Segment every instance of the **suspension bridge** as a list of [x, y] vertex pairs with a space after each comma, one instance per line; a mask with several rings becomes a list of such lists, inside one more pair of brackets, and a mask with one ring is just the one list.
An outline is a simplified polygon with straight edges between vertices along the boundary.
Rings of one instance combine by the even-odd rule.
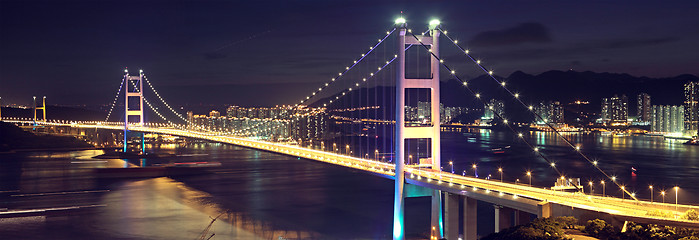
[[[630, 221], [692, 227], [699, 227], [699, 222], [680, 218], [689, 209], [699, 210], [699, 206], [675, 204], [641, 200], [628, 190], [613, 176], [604, 171], [601, 163], [588, 157], [581, 149], [581, 144], [565, 137], [523, 100], [519, 92], [508, 85], [441, 28], [439, 21], [433, 19], [425, 32], [414, 32], [401, 17], [388, 32], [343, 70], [295, 103], [282, 108], [283, 112], [272, 116], [260, 116], [264, 121], [251, 121], [244, 117], [236, 117], [226, 130], [208, 127], [176, 111], [158, 92], [142, 70], [132, 76], [126, 69], [105, 121], [91, 122], [47, 119], [45, 97], [42, 106], [35, 107], [33, 119], [2, 119], [19, 124], [94, 129], [124, 130], [123, 151], [128, 151], [129, 133], [155, 133], [207, 140], [298, 157], [354, 169], [395, 180], [393, 239], [404, 239], [403, 217], [405, 197], [431, 196], [431, 235], [433, 239], [457, 239], [459, 235], [466, 239], [476, 239], [476, 200], [493, 204], [495, 211], [495, 231], [529, 221], [533, 217], [573, 216], [583, 219], [601, 218], [616, 222]], [[461, 82], [464, 90], [483, 106], [487, 106], [486, 94], [478, 92], [440, 56], [440, 40], [445, 40], [464, 56], [465, 60], [502, 89], [512, 99], [536, 119], [544, 123], [565, 143], [569, 150], [585, 161], [611, 185], [616, 185], [622, 192], [622, 198], [606, 195], [586, 194], [582, 191], [556, 191], [531, 184], [531, 175], [528, 171], [530, 184], [473, 177], [442, 171], [440, 107], [440, 72]], [[352, 152], [348, 143], [344, 154], [335, 146], [326, 148], [324, 140], [317, 144], [319, 136], [299, 138], [270, 130], [284, 126], [284, 121], [331, 113], [333, 119], [352, 122], [356, 121], [386, 125], [374, 138], [364, 135], [366, 143], [351, 147], [362, 151]], [[564, 182], [568, 178], [558, 166], [498, 111], [492, 111], [498, 123], [519, 138], [517, 142], [529, 148]], [[423, 115], [419, 120], [406, 116], [406, 105], [424, 102]], [[109, 121], [119, 103], [123, 99], [124, 111], [120, 122]], [[144, 93], [149, 88], [165, 108], [159, 108], [145, 98]], [[146, 121], [145, 113], [146, 105], [161, 120], [150, 122]], [[421, 164], [412, 164], [412, 155], [420, 159]], [[40, 120], [36, 113], [40, 110], [44, 112]], [[389, 159], [379, 156], [379, 152], [389, 155]], [[346, 110], [325, 111], [342, 108]], [[321, 122], [330, 119], [321, 117]], [[280, 123], [273, 126], [269, 122]]]

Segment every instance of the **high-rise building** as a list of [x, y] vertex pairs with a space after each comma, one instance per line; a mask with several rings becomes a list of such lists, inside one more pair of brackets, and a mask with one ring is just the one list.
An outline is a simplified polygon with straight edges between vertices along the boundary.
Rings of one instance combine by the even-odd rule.
[[209, 117], [216, 118], [220, 117], [220, 112], [216, 111], [217, 110], [213, 110], [209, 113]]
[[[426, 123], [430, 120], [431, 112], [431, 103], [418, 101], [417, 107], [406, 105], [405, 108], [405, 114], [406, 122], [415, 123]], [[452, 121], [452, 119], [460, 115], [468, 112], [468, 108], [460, 107], [446, 107], [440, 102], [440, 123], [446, 124]]]
[[624, 95], [619, 96], [615, 95], [611, 98], [602, 98], [601, 111], [600, 117], [604, 120], [610, 120], [614, 122], [626, 122], [628, 118], [628, 98]]
[[611, 118], [610, 113], [610, 106], [611, 106], [609, 98], [602, 98], [601, 105], [600, 118], [603, 120], [608, 120]]
[[683, 116], [685, 115], [684, 106], [673, 106], [657, 105], [653, 105], [652, 108], [651, 127], [651, 131], [655, 132], [670, 133], [680, 133], [684, 132]]
[[639, 93], [637, 99], [637, 120], [640, 122], [650, 122], [651, 120], [652, 111], [651, 106], [651, 98], [649, 94], [645, 93]]
[[418, 120], [422, 122], [426, 120], [428, 124], [431, 119], [431, 102], [424, 102], [418, 101], [417, 104], [417, 110]]
[[691, 135], [699, 135], [699, 82], [688, 82], [684, 87], [685, 100], [684, 105], [684, 127], [687, 132]]
[[537, 124], [552, 123], [564, 123], [564, 109], [560, 102], [556, 101], [550, 101], [548, 102], [542, 102], [537, 105], [534, 110], [536, 114], [540, 116], [542, 119], [537, 118], [535, 121]]
[[406, 122], [416, 122], [420, 121], [418, 119], [417, 107], [406, 105], [405, 108], [405, 112]]
[[234, 118], [237, 117], [238, 111], [239, 106], [229, 106], [226, 111], [226, 116], [230, 118]]
[[488, 120], [492, 120], [496, 118], [497, 118], [496, 114], [502, 117], [504, 117], [505, 110], [504, 103], [503, 101], [494, 99], [490, 99], [492, 100], [489, 100], [484, 108], [484, 115], [481, 119]]
[[440, 104], [440, 122], [444, 124], [451, 122], [454, 118], [462, 114], [464, 114], [468, 112], [468, 108], [460, 107], [445, 107], [441, 102]]
[[626, 122], [628, 118], [628, 99], [626, 95], [621, 95], [621, 97], [617, 97], [617, 95], [614, 95], [611, 99], [611, 119], [614, 121], [621, 121]]
[[188, 124], [194, 123], [193, 122], [193, 116], [194, 116], [192, 111], [187, 111], [187, 120]]

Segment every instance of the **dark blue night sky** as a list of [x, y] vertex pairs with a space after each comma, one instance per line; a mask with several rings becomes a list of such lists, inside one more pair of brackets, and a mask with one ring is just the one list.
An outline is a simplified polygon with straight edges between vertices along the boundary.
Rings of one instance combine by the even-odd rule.
[[[534, 74], [550, 70], [566, 70], [627, 73], [635, 76], [668, 77], [683, 74], [699, 74], [699, 1], [340, 1], [313, 0], [303, 1], [0, 1], [0, 95], [5, 103], [28, 104], [32, 95], [48, 95], [53, 104], [109, 104], [118, 87], [124, 67], [146, 69], [151, 80], [162, 89], [162, 94], [176, 104], [204, 102], [219, 104], [289, 104], [341, 70], [391, 28], [394, 19], [403, 11], [410, 27], [423, 30], [431, 18], [441, 18], [444, 28], [503, 77], [517, 70]], [[240, 89], [286, 88], [286, 92], [254, 101], [235, 94], [212, 99], [204, 89], [236, 86], [245, 85]], [[457, 58], [456, 49], [443, 47], [443, 56], [448, 60]], [[177, 87], [197, 89], [186, 96], [174, 96]]]

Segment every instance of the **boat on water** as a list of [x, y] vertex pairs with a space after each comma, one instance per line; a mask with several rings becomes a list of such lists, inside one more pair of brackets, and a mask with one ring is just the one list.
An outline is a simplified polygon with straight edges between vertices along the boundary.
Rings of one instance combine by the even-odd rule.
[[507, 153], [505, 152], [511, 148], [512, 147], [508, 145], [508, 146], [503, 147], [499, 148], [492, 148], [491, 151], [493, 154], [502, 154]]

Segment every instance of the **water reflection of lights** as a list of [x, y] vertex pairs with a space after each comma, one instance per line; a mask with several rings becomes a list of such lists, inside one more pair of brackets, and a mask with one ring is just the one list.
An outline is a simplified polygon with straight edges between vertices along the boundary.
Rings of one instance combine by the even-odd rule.
[[166, 177], [130, 182], [115, 189], [104, 196], [106, 215], [112, 217], [104, 220], [110, 224], [119, 225], [120, 234], [158, 238], [173, 239], [182, 238], [184, 233], [191, 234], [192, 239], [205, 228], [211, 221], [210, 217], [220, 216], [213, 226], [212, 230], [218, 238], [227, 239], [275, 239], [281, 236], [286, 239], [317, 239], [321, 237], [320, 233], [287, 229], [277, 229], [269, 222], [265, 222], [246, 214], [231, 211], [211, 202], [215, 197], [205, 192], [194, 189], [182, 183]]

